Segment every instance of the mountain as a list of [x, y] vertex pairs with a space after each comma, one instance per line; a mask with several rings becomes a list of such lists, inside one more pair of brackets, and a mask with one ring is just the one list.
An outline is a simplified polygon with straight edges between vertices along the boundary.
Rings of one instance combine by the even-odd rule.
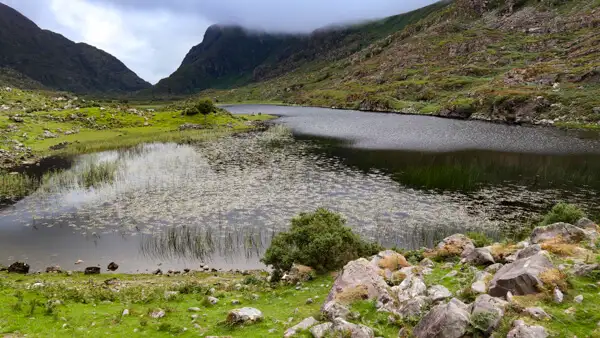
[[191, 94], [207, 88], [229, 88], [272, 78], [300, 68], [309, 64], [326, 63], [346, 57], [429, 14], [446, 6], [447, 2], [441, 2], [409, 13], [388, 18], [383, 20], [360, 24], [348, 27], [329, 27], [318, 30], [309, 35], [291, 34], [272, 34], [247, 30], [241, 27], [217, 25], [209, 27], [202, 42], [191, 49], [184, 59], [180, 67], [169, 77], [160, 81], [151, 91], [156, 95], [166, 94], [177, 95]]
[[[324, 29], [307, 36], [284, 36], [260, 63], [256, 61], [242, 68], [230, 69], [213, 57], [212, 69], [221, 69], [220, 75], [202, 71], [204, 66], [203, 56], [229, 52], [234, 46], [219, 37], [223, 44], [201, 44], [190, 52], [193, 56], [171, 77], [162, 81], [154, 90], [160, 93], [183, 77], [189, 82], [199, 78], [203, 80], [176, 93], [187, 93], [203, 89], [199, 96], [209, 96], [222, 102], [257, 101], [271, 101], [305, 105], [379, 111], [394, 111], [462, 118], [473, 118], [517, 123], [526, 122], [567, 125], [576, 124], [599, 128], [600, 122], [600, 0], [457, 0], [439, 3], [405, 14], [378, 21], [346, 28]], [[256, 36], [246, 32], [238, 37], [234, 44], [242, 44], [243, 40], [253, 45]], [[234, 77], [240, 81], [222, 82], [226, 75]], [[245, 48], [236, 52], [243, 56]]]
[[116, 93], [133, 92], [152, 86], [140, 78], [115, 57], [99, 49], [84, 43], [74, 43], [61, 35], [47, 30], [42, 30], [33, 22], [12, 8], [0, 3], [0, 67], [6, 70], [2, 73], [9, 74], [21, 73], [10, 78], [26, 78], [51, 89], [61, 90], [79, 93]]

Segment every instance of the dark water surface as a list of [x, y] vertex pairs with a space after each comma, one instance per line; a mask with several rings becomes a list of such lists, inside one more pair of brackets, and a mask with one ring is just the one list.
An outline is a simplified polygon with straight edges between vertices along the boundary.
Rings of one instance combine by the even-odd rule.
[[[230, 106], [232, 113], [267, 113], [282, 116], [277, 122], [290, 126], [297, 140], [277, 147], [270, 146], [271, 134], [232, 137], [198, 146], [167, 144], [144, 145], [134, 149], [81, 156], [75, 159], [70, 171], [76, 173], [90, 163], [113, 162], [119, 164], [114, 182], [86, 190], [77, 181], [59, 179], [11, 207], [0, 209], [0, 264], [8, 264], [16, 260], [26, 260], [36, 271], [55, 264], [74, 270], [115, 261], [127, 272], [151, 270], [160, 265], [162, 269], [197, 268], [201, 262], [220, 268], [253, 268], [261, 266], [258, 259], [274, 234], [288, 226], [290, 217], [323, 206], [342, 212], [357, 231], [384, 244], [413, 248], [431, 244], [444, 236], [458, 231], [479, 230], [497, 237], [504, 230], [542, 213], [558, 200], [580, 204], [592, 214], [598, 213], [598, 194], [600, 190], [600, 144], [596, 134], [560, 131], [555, 129], [512, 126], [473, 121], [460, 121], [417, 116], [369, 113], [312, 108], [261, 106]], [[80, 259], [85, 262], [80, 266], [73, 263]]]

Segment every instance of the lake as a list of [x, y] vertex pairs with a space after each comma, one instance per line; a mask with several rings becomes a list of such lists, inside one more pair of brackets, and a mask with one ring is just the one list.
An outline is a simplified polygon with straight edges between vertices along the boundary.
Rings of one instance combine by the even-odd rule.
[[513, 126], [476, 121], [462, 121], [420, 116], [360, 112], [315, 108], [250, 105], [226, 106], [233, 113], [264, 113], [281, 116], [275, 123], [286, 125], [294, 132], [294, 139], [274, 143], [271, 133], [248, 133], [198, 145], [148, 144], [131, 149], [79, 156], [71, 161], [69, 170], [73, 175], [92, 164], [111, 162], [118, 166], [113, 182], [91, 188], [63, 179], [0, 211], [0, 264], [8, 265], [16, 260], [26, 260], [35, 271], [56, 264], [67, 270], [80, 270], [86, 266], [105, 266], [113, 260], [121, 266], [120, 272], [143, 272], [157, 269], [196, 269], [201, 262], [222, 269], [245, 269], [262, 267], [258, 259], [274, 235], [287, 227], [291, 218], [300, 212], [326, 207], [343, 214], [356, 231], [385, 245], [412, 248], [431, 245], [445, 236], [456, 232], [481, 231], [497, 237], [542, 214], [558, 201], [577, 203], [592, 215], [600, 214], [597, 202], [600, 189], [600, 142], [596, 133], [567, 131], [550, 128]]

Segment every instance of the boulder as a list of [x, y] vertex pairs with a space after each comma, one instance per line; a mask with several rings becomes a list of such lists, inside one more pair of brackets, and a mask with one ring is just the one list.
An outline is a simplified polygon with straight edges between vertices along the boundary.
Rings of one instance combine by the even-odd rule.
[[532, 326], [525, 324], [525, 322], [521, 320], [515, 320], [513, 323], [513, 329], [508, 333], [507, 338], [544, 338], [548, 337], [548, 334], [544, 327], [540, 326]]
[[459, 338], [465, 335], [469, 326], [470, 320], [470, 314], [468, 310], [468, 306], [456, 299], [453, 299], [446, 304], [437, 305], [428, 313], [422, 318], [413, 331], [413, 336], [417, 338], [428, 338], [432, 337], [441, 338]]
[[575, 226], [582, 229], [589, 230], [597, 231], [598, 229], [598, 225], [594, 222], [587, 218], [583, 218], [581, 219], [575, 223]]
[[288, 282], [292, 283], [305, 282], [313, 279], [315, 274], [314, 269], [308, 266], [300, 265], [295, 263], [290, 270], [282, 279]]
[[322, 338], [324, 337], [332, 331], [333, 323], [329, 322], [321, 324], [312, 327], [310, 330], [311, 333], [314, 338]]
[[404, 256], [392, 250], [386, 250], [379, 253], [372, 258], [371, 263], [375, 266], [382, 269], [387, 269], [391, 271], [395, 271], [401, 268], [407, 267], [411, 266], [407, 261]]
[[473, 326], [482, 331], [489, 334], [498, 327], [503, 316], [505, 309], [508, 304], [509, 303], [499, 298], [492, 297], [486, 294], [479, 295], [471, 307], [471, 317], [470, 319]]
[[333, 322], [331, 329], [335, 337], [341, 336], [349, 338], [375, 338], [374, 331], [370, 328], [363, 325], [350, 323], [341, 318], [336, 318]]
[[485, 268], [484, 271], [490, 273], [490, 274], [494, 274], [502, 268], [503, 264], [501, 263], [495, 263]]
[[116, 271], [119, 267], [119, 265], [114, 262], [110, 262], [112, 263], [109, 263], [107, 269], [110, 271]]
[[527, 247], [523, 249], [518, 251], [516, 254], [516, 259], [521, 259], [530, 257], [542, 251], [542, 248], [540, 244], [535, 244]]
[[326, 303], [335, 299], [338, 294], [342, 293], [345, 289], [358, 288], [364, 288], [367, 299], [375, 299], [385, 304], [393, 299], [390, 297], [388, 285], [385, 280], [381, 275], [381, 270], [363, 258], [352, 261], [346, 264], [342, 271], [336, 279], [326, 300]]
[[573, 270], [573, 274], [577, 276], [583, 276], [590, 277], [595, 271], [599, 276], [600, 274], [600, 264], [587, 264], [579, 263], [574, 266]]
[[403, 302], [398, 309], [396, 313], [402, 317], [407, 318], [411, 318], [418, 317], [422, 315], [423, 311], [429, 303], [429, 298], [422, 296], [418, 296]]
[[419, 266], [426, 268], [434, 268], [435, 264], [432, 260], [428, 258], [424, 258], [419, 264]]
[[397, 293], [397, 298], [400, 303], [409, 300], [418, 296], [424, 295], [427, 289], [426, 285], [423, 280], [423, 279], [416, 275], [411, 275], [403, 280], [401, 284], [392, 288], [393, 292]]
[[452, 293], [445, 287], [441, 285], [432, 285], [427, 291], [427, 295], [431, 301], [433, 303], [441, 301], [452, 297]]
[[292, 337], [296, 335], [298, 331], [308, 330], [309, 329], [317, 324], [318, 322], [315, 318], [311, 317], [308, 317], [296, 325], [292, 327], [285, 331], [284, 336], [284, 338]]
[[544, 272], [554, 267], [546, 255], [539, 253], [530, 257], [518, 260], [502, 267], [494, 276], [489, 285], [489, 295], [496, 297], [505, 297], [509, 291], [514, 295], [524, 295], [538, 293], [538, 285], [542, 284], [539, 275]]
[[477, 272], [476, 272], [474, 281], [472, 285], [471, 286], [471, 291], [477, 294], [487, 293], [487, 285], [492, 276], [491, 274], [485, 271], [479, 271]]
[[84, 271], [84, 273], [85, 275], [100, 274], [101, 270], [100, 267], [87, 267]]
[[229, 312], [226, 321], [230, 325], [254, 323], [263, 320], [263, 315], [261, 311], [255, 308], [246, 307], [239, 309], [235, 309]]
[[527, 314], [531, 317], [537, 320], [542, 320], [551, 318], [542, 308], [538, 307], [532, 307], [528, 308], [525, 308], [523, 312]]
[[438, 251], [442, 251], [459, 256], [465, 256], [469, 254], [475, 247], [471, 239], [466, 236], [462, 234], [456, 234], [446, 238], [439, 243], [438, 242], [437, 249]]
[[30, 267], [27, 263], [21, 262], [16, 262], [12, 264], [7, 269], [9, 273], [14, 273], [25, 274], [29, 273]]
[[463, 263], [474, 265], [490, 265], [495, 263], [494, 259], [491, 252], [489, 248], [477, 248], [470, 251], [465, 254], [461, 260], [462, 264]]
[[559, 288], [555, 288], [553, 292], [553, 298], [554, 302], [559, 304], [563, 302], [564, 298], [564, 294], [562, 292]]
[[588, 234], [582, 229], [567, 223], [556, 223], [546, 226], [540, 226], [535, 228], [532, 232], [530, 240], [534, 244], [543, 242], [549, 240], [555, 239], [560, 236], [564, 240], [575, 243], [580, 242], [588, 238]]
[[62, 271], [60, 267], [61, 266], [50, 266], [45, 269], [46, 273], [61, 273]]
[[337, 318], [342, 318], [347, 319], [350, 314], [350, 310], [344, 305], [340, 303], [335, 300], [331, 300], [333, 301], [326, 302], [321, 309], [321, 311], [326, 318], [330, 320]]

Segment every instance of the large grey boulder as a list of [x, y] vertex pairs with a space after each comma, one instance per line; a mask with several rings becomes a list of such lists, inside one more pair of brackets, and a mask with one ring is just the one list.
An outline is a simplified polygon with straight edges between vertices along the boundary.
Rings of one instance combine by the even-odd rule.
[[475, 247], [471, 239], [466, 236], [462, 234], [454, 234], [454, 235], [447, 237], [439, 243], [438, 242], [437, 249], [440, 250], [444, 250], [450, 253], [454, 253], [463, 257], [467, 255], [476, 248]]
[[460, 261], [463, 263], [474, 265], [483, 265], [487, 266], [495, 263], [493, 256], [489, 248], [477, 248], [467, 252]]
[[517, 259], [521, 259], [530, 257], [542, 251], [542, 248], [540, 244], [535, 244], [527, 247], [517, 252], [516, 257]]
[[231, 325], [252, 323], [260, 321], [263, 319], [263, 315], [261, 311], [255, 308], [245, 307], [246, 308], [236, 309], [230, 311], [227, 317], [226, 322]]
[[473, 326], [486, 333], [489, 334], [497, 328], [504, 314], [505, 309], [508, 304], [509, 303], [499, 298], [495, 298], [485, 294], [479, 296], [471, 306], [471, 322]]
[[542, 320], [551, 318], [549, 314], [545, 312], [546, 311], [539, 307], [530, 307], [524, 309], [523, 312], [527, 314], [531, 317], [537, 320]]
[[403, 280], [401, 284], [392, 288], [392, 292], [397, 292], [397, 298], [400, 303], [409, 300], [418, 296], [424, 295], [427, 289], [426, 285], [423, 280], [423, 279], [416, 275], [411, 275]]
[[331, 329], [332, 332], [335, 337], [340, 336], [351, 338], [375, 338], [374, 331], [370, 328], [363, 325], [350, 323], [340, 318], [336, 318], [333, 322]]
[[402, 317], [407, 318], [412, 318], [417, 317], [422, 315], [423, 311], [429, 303], [429, 299], [424, 296], [418, 296], [402, 303], [396, 313]]
[[452, 293], [445, 287], [441, 285], [432, 285], [427, 291], [427, 295], [429, 298], [433, 303], [448, 299], [452, 297]]
[[307, 330], [319, 323], [318, 322], [315, 318], [311, 317], [308, 317], [296, 325], [292, 327], [285, 331], [284, 336], [284, 338], [287, 338], [295, 336], [299, 331]]
[[561, 223], [556, 223], [546, 226], [541, 226], [537, 227], [532, 231], [530, 241], [535, 244], [540, 243], [544, 241], [555, 239], [560, 236], [565, 240], [571, 242], [578, 243], [590, 237], [587, 232], [582, 229], [567, 223]]
[[489, 294], [494, 297], [505, 297], [509, 291], [514, 295], [521, 295], [534, 294], [539, 292], [537, 286], [541, 284], [540, 274], [554, 267], [546, 255], [539, 253], [530, 257], [518, 260], [502, 267], [494, 276], [489, 285]]
[[548, 334], [544, 327], [540, 326], [532, 326], [525, 324], [525, 322], [521, 320], [515, 320], [513, 323], [513, 329], [508, 333], [507, 338], [544, 338], [548, 337]]
[[321, 311], [326, 318], [330, 320], [337, 318], [344, 318], [344, 319], [348, 318], [351, 312], [346, 306], [340, 303], [335, 300], [330, 300], [332, 301], [327, 302], [322, 306]]
[[470, 313], [467, 305], [456, 299], [453, 299], [446, 304], [437, 305], [428, 313], [422, 318], [413, 331], [413, 336], [417, 338], [459, 338], [465, 335], [469, 326], [470, 320]]
[[312, 327], [310, 330], [311, 333], [314, 338], [322, 338], [324, 337], [331, 332], [333, 325], [333, 323], [329, 322], [325, 322], [327, 323], [320, 324]]
[[385, 280], [380, 274], [382, 270], [363, 258], [346, 263], [342, 271], [336, 279], [326, 300], [326, 303], [335, 299], [338, 294], [349, 288], [362, 288], [366, 290], [367, 299], [374, 299], [380, 301], [385, 304], [393, 299], [389, 293], [389, 288]]

